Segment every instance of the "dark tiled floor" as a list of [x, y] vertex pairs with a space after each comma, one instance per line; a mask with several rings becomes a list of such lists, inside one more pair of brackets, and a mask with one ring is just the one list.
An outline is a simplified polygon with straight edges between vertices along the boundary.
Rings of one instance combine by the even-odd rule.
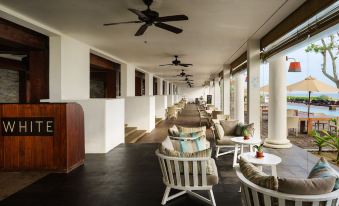
[[[14, 206], [18, 205], [33, 206], [109, 206], [160, 205], [163, 193], [165, 188], [162, 182], [160, 168], [154, 153], [158, 144], [146, 144], [134, 144], [120, 145], [107, 154], [90, 154], [86, 155], [86, 161], [84, 166], [75, 170], [69, 174], [51, 174], [45, 177], [6, 199], [0, 202], [0, 206]], [[224, 205], [235, 206], [240, 205], [239, 183], [232, 168], [232, 155], [227, 155], [218, 158], [217, 163], [219, 175], [219, 183], [213, 189], [217, 205]], [[291, 149], [284, 149], [278, 150], [270, 149], [266, 149], [266, 152], [274, 153], [282, 157], [282, 163], [278, 165], [278, 175], [285, 177], [306, 177], [309, 171], [317, 160], [313, 155], [295, 146]], [[166, 135], [168, 126], [174, 123], [165, 121], [158, 129], [154, 130], [146, 141], [160, 141], [162, 135]], [[185, 205], [203, 205], [201, 202], [186, 195], [169, 202], [168, 205], [174, 205], [178, 206]], [[196, 110], [190, 106], [175, 123], [185, 124], [186, 119], [192, 119], [191, 123], [196, 122]], [[266, 172], [270, 172], [269, 168], [264, 168]]]

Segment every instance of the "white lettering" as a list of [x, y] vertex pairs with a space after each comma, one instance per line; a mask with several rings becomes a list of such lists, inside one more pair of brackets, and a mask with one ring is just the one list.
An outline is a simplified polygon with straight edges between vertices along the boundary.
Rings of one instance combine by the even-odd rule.
[[41, 130], [41, 124], [44, 122], [42, 121], [36, 121], [36, 122], [38, 125], [38, 131], [40, 134]]
[[52, 125], [53, 121], [47, 121], [46, 124], [46, 128], [47, 132], [53, 132], [52, 127]]
[[23, 121], [24, 123], [24, 125], [22, 125], [22, 121], [19, 121], [19, 132], [23, 132], [20, 130], [24, 129], [25, 131], [26, 133], [27, 131], [27, 121]]
[[5, 132], [9, 132], [8, 131], [9, 128], [11, 132], [13, 132], [15, 124], [15, 121], [13, 121], [12, 125], [10, 121], [7, 121], [7, 126], [5, 125], [5, 121], [1, 122], [3, 123], [3, 126], [5, 130]]

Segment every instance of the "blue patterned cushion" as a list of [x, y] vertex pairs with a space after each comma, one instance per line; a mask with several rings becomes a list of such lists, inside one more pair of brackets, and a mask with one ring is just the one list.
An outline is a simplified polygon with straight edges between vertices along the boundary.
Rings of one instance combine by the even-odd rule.
[[322, 157], [321, 157], [314, 167], [312, 169], [309, 174], [308, 178], [318, 178], [333, 177], [337, 177], [336, 182], [333, 190], [335, 190], [339, 189], [339, 177], [338, 172], [335, 171], [330, 165], [327, 161], [327, 160]]

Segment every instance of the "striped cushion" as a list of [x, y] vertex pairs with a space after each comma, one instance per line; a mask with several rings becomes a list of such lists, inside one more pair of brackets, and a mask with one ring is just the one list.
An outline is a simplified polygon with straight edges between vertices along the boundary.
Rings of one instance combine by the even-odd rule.
[[208, 146], [206, 138], [196, 138], [192, 140], [182, 140], [172, 139], [171, 141], [174, 148], [174, 150], [178, 151], [179, 152], [187, 152], [192, 153], [208, 149], [207, 144]]
[[339, 189], [339, 177], [338, 172], [335, 171], [330, 165], [325, 158], [321, 157], [314, 167], [312, 169], [309, 174], [308, 178], [320, 178], [333, 177], [337, 177], [336, 182], [333, 190], [335, 190]]
[[174, 125], [168, 129], [168, 135], [171, 136], [178, 137], [179, 135], [179, 131], [176, 125]]
[[[169, 150], [160, 146], [159, 150], [160, 152], [161, 153], [167, 156], [176, 157], [188, 158], [207, 157], [211, 157], [212, 151], [212, 149], [211, 148], [197, 152], [191, 153], [184, 152], [180, 152], [173, 150]], [[217, 173], [213, 170], [213, 164], [212, 159], [208, 161], [207, 160], [206, 169], [206, 174], [213, 174]], [[192, 174], [193, 174], [193, 163], [191, 162], [189, 162], [189, 173]], [[183, 173], [184, 171], [184, 169], [183, 162], [180, 162], [179, 167], [180, 172]], [[201, 174], [201, 166], [199, 163], [198, 168], [198, 173]], [[170, 167], [175, 168], [174, 162], [172, 160], [171, 165], [172, 166]], [[174, 173], [174, 168], [173, 171]]]
[[186, 127], [178, 126], [178, 129], [180, 133], [193, 133], [202, 131], [203, 132], [206, 134], [206, 126], [200, 127]]
[[277, 190], [278, 188], [278, 180], [276, 177], [267, 175], [266, 173], [262, 172], [259, 168], [248, 162], [245, 159], [241, 158], [240, 159], [239, 163], [240, 167], [240, 170], [244, 176], [245, 177], [250, 181], [262, 187], [273, 190]]

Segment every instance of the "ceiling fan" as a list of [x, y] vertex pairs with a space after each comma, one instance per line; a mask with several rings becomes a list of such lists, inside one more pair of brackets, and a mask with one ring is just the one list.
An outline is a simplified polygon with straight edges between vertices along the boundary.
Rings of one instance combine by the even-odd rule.
[[174, 59], [171, 64], [167, 64], [159, 65], [160, 66], [182, 66], [184, 67], [193, 66], [193, 64], [180, 63], [182, 62], [178, 60], [178, 56], [177, 55], [173, 56], [175, 57], [175, 61]]
[[185, 15], [176, 15], [159, 17], [159, 13], [150, 9], [150, 6], [153, 2], [153, 0], [143, 0], [143, 2], [147, 5], [147, 9], [143, 11], [141, 11], [134, 9], [129, 8], [128, 10], [132, 12], [137, 15], [139, 20], [137, 21], [128, 21], [124, 22], [108, 23], [104, 24], [104, 26], [108, 26], [121, 24], [140, 23], [144, 23], [138, 30], [135, 34], [135, 36], [140, 36], [144, 34], [148, 27], [153, 25], [159, 28], [178, 34], [182, 32], [183, 30], [179, 28], [164, 23], [162, 22], [179, 21], [188, 20], [188, 17]]
[[192, 77], [193, 75], [186, 74], [183, 69], [182, 69], [181, 73], [178, 75], [176, 76], [179, 77]]

